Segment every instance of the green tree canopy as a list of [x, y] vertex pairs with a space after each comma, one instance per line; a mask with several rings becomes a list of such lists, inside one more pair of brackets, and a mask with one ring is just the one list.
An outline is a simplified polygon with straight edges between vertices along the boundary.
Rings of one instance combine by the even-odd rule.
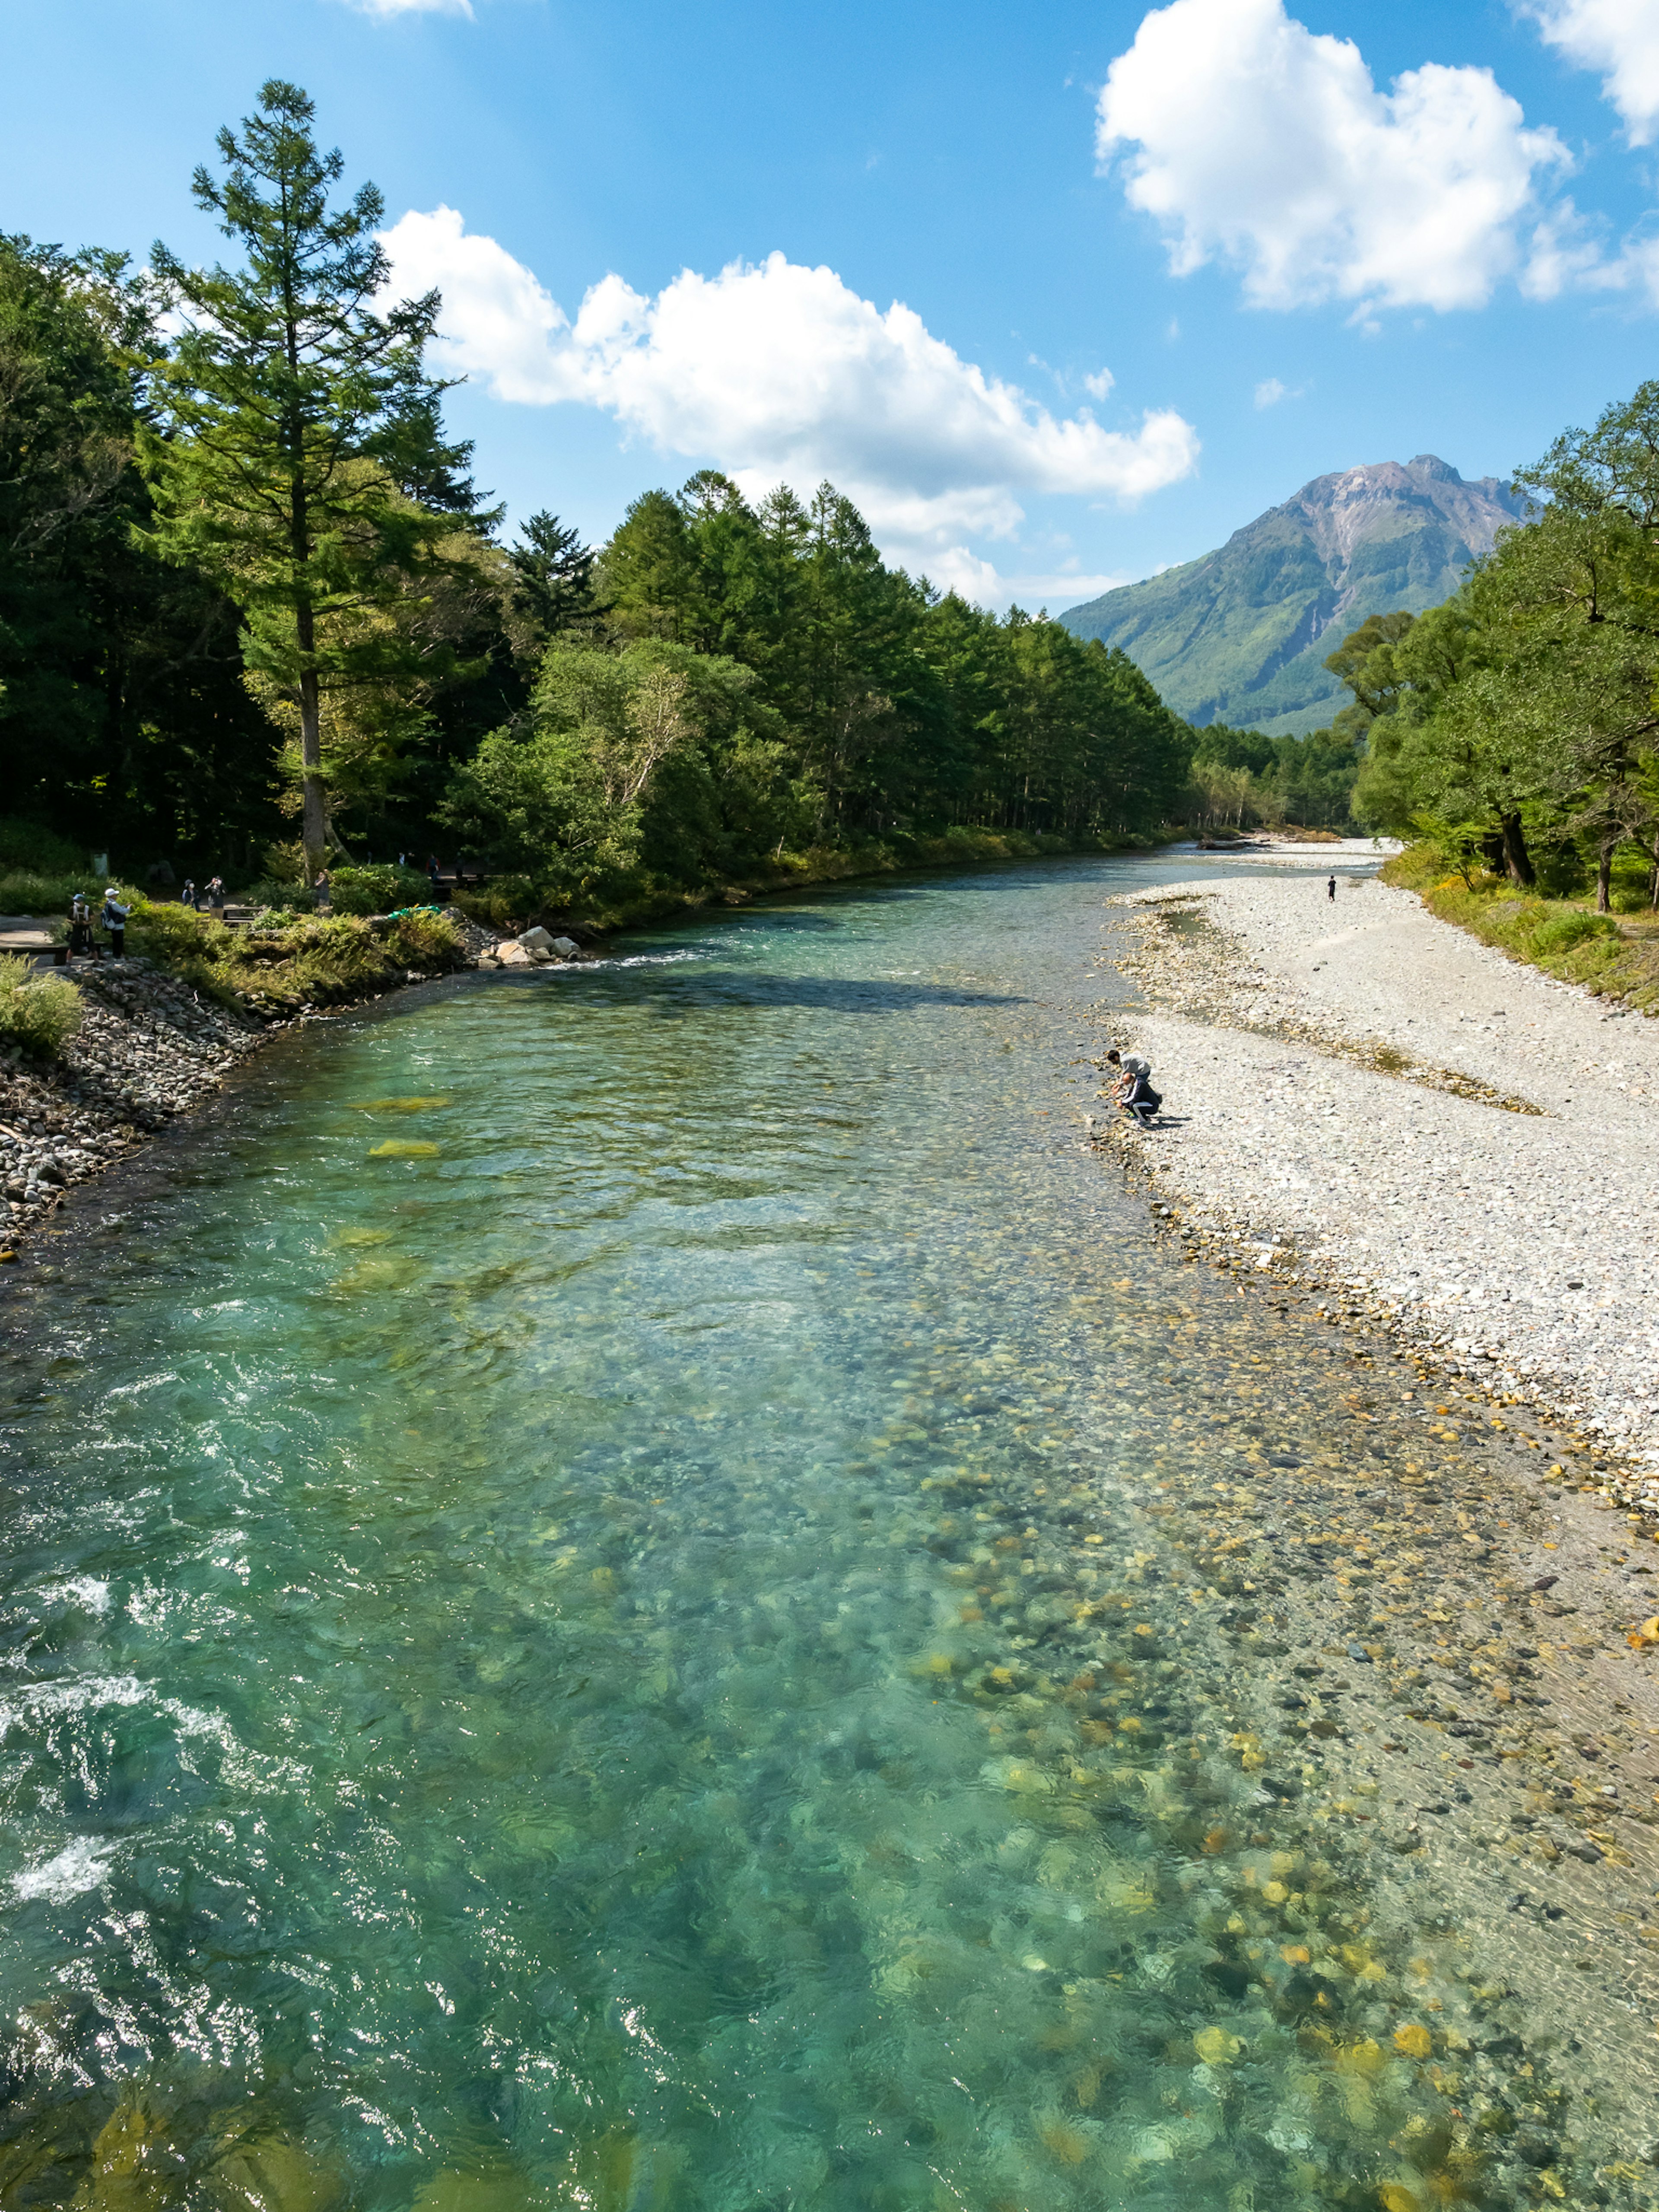
[[367, 184], [343, 207], [330, 206], [343, 161], [317, 150], [312, 102], [299, 88], [274, 79], [262, 88], [258, 113], [218, 136], [224, 179], [198, 169], [193, 194], [244, 252], [240, 269], [191, 270], [158, 243], [153, 267], [185, 311], [185, 328], [152, 378], [157, 419], [141, 441], [141, 457], [155, 496], [154, 543], [165, 556], [213, 577], [242, 611], [244, 659], [297, 717], [303, 844], [309, 870], [319, 866], [329, 834], [323, 748], [324, 702], [328, 696], [375, 695], [383, 727], [398, 720], [386, 703], [455, 669], [453, 643], [394, 619], [400, 602], [453, 568], [444, 543], [471, 504], [467, 446], [446, 441], [440, 416], [443, 386], [427, 376], [422, 361], [439, 308], [437, 295], [382, 307], [391, 269], [376, 236], [384, 203]]

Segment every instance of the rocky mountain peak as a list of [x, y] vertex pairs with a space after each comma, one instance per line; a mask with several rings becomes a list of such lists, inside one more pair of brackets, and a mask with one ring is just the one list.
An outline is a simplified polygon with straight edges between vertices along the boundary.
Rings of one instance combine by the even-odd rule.
[[1217, 551], [1071, 610], [1059, 618], [1076, 633], [1120, 646], [1146, 672], [1171, 706], [1192, 720], [1295, 733], [1328, 720], [1346, 696], [1322, 663], [1342, 637], [1371, 615], [1401, 608], [1417, 613], [1451, 595], [1472, 559], [1490, 550], [1499, 530], [1520, 518], [1523, 505], [1498, 477], [1466, 481], [1455, 467], [1431, 453], [1407, 461], [1363, 464], [1316, 477], [1238, 531]]

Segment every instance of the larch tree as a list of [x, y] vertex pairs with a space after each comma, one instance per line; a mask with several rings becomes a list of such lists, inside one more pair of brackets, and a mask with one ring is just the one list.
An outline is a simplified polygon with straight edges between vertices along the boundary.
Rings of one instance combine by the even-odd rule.
[[471, 448], [444, 440], [440, 403], [447, 386], [427, 375], [422, 358], [440, 309], [438, 294], [387, 305], [392, 269], [376, 234], [385, 210], [380, 191], [365, 183], [343, 208], [329, 204], [343, 166], [339, 152], [319, 153], [313, 131], [313, 104], [299, 87], [275, 79], [262, 87], [258, 113], [218, 135], [223, 179], [198, 168], [193, 197], [242, 250], [243, 267], [191, 270], [158, 242], [152, 267], [182, 312], [184, 329], [152, 378], [153, 418], [143, 435], [140, 458], [153, 489], [156, 550], [215, 580], [242, 612], [245, 665], [297, 718], [301, 836], [308, 877], [320, 867], [331, 837], [324, 748], [325, 703], [330, 694], [390, 696], [434, 682], [448, 647], [398, 616], [428, 583], [435, 590], [453, 563], [445, 547], [471, 493], [462, 476]]

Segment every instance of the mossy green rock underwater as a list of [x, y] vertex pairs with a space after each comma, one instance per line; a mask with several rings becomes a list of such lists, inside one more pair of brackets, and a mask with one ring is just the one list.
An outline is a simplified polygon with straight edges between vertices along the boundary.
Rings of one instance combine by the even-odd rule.
[[[478, 980], [403, 1015], [296, 1035], [109, 1227], [82, 1230], [21, 1321], [6, 1407], [0, 1747], [0, 2204], [111, 2212], [686, 2208], [1180, 2208], [1648, 2203], [1644, 1984], [1621, 2008], [1456, 1853], [1436, 1855], [1375, 1704], [1428, 1595], [1402, 1548], [1364, 1550], [1422, 1435], [1353, 1418], [1325, 1332], [1188, 1267], [1146, 1233], [1144, 1208], [1080, 1143], [1105, 893], [1159, 877], [1154, 864], [1082, 862], [840, 892], [646, 940], [579, 977]], [[1455, 1741], [1469, 1772], [1508, 1746], [1504, 1715]], [[364, 1101], [412, 1133], [365, 1151]], [[1461, 1554], [1456, 1601], [1486, 1602]]]

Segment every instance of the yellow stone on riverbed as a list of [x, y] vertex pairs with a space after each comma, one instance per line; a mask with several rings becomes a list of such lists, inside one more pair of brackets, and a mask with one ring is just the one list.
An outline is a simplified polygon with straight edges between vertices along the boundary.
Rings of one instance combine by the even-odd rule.
[[448, 1105], [452, 1100], [444, 1097], [416, 1096], [405, 1097], [384, 1098], [359, 1103], [355, 1110], [368, 1113], [411, 1113], [440, 1109]]
[[1421, 2212], [1421, 2199], [1413, 2190], [1396, 2183], [1384, 2183], [1379, 2187], [1378, 2195], [1385, 2212]]
[[436, 1144], [426, 1141], [387, 1139], [370, 1150], [368, 1157], [372, 1158], [428, 1158], [440, 1156], [440, 1148]]
[[1199, 2057], [1206, 2064], [1218, 2065], [1231, 2063], [1243, 2047], [1240, 2039], [1217, 2025], [1198, 2031], [1194, 2039], [1194, 2047]]
[[1407, 2057], [1419, 2059], [1430, 2056], [1432, 2047], [1431, 2037], [1428, 2028], [1418, 2023], [1407, 2023], [1396, 2029], [1393, 2039], [1396, 2048]]

